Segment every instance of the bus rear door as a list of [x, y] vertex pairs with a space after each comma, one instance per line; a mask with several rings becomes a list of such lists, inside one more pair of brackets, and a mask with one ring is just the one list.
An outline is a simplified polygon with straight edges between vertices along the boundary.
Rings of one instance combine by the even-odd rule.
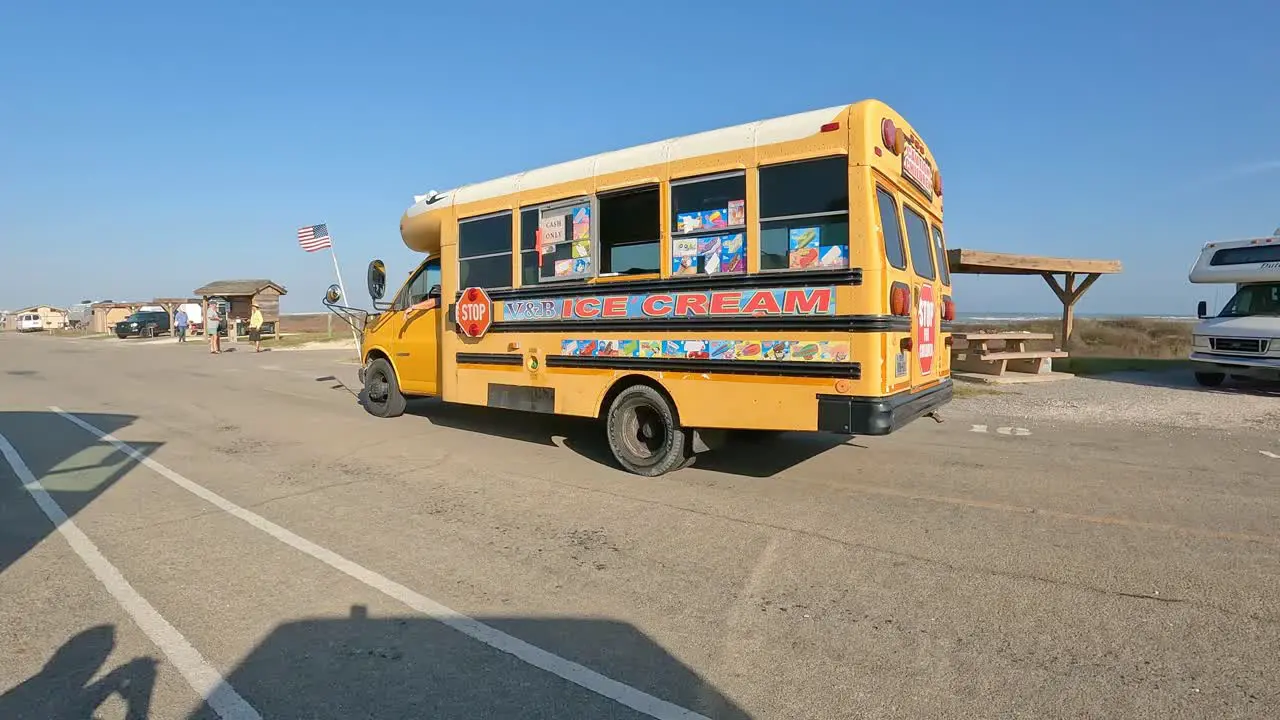
[[912, 389], [915, 390], [938, 381], [941, 368], [936, 356], [943, 350], [940, 342], [939, 329], [941, 320], [942, 286], [938, 278], [938, 270], [932, 250], [933, 244], [924, 215], [909, 202], [904, 202], [902, 215], [905, 228], [910, 265], [912, 342], [913, 360], [911, 369]]

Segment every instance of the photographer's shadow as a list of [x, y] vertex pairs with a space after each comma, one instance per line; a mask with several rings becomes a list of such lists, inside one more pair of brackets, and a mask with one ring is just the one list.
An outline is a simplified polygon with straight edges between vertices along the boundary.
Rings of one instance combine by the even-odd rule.
[[150, 717], [150, 707], [157, 674], [157, 660], [147, 657], [136, 658], [116, 668], [97, 680], [91, 680], [104, 665], [115, 645], [115, 627], [108, 625], [99, 625], [79, 633], [60, 647], [38, 673], [0, 695], [0, 718], [7, 720], [81, 720], [98, 716], [96, 712], [113, 694], [118, 694], [127, 708], [124, 717], [128, 720], [144, 720]]

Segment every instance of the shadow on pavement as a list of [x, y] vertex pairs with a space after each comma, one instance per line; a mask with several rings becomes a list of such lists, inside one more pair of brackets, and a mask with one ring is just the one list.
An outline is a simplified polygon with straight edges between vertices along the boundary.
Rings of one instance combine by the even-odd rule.
[[[32, 473], [69, 518], [74, 518], [76, 514], [132, 469], [137, 462], [54, 412], [0, 412], [0, 432], [14, 447]], [[34, 500], [21, 484], [14, 470], [0, 456], [0, 573], [5, 570], [55, 530]], [[94, 413], [76, 413], [77, 417], [105, 432], [113, 434], [134, 422], [137, 416]], [[147, 456], [162, 443], [130, 442], [131, 446]], [[92, 449], [83, 459], [77, 456]]]
[[[560, 720], [579, 718], [598, 720], [647, 717], [639, 712], [477, 641], [441, 623], [422, 617], [369, 618], [363, 606], [354, 606], [348, 618], [303, 620], [279, 626], [226, 676], [226, 682], [265, 718], [348, 718], [387, 719], [420, 718], [472, 720], [508, 718]], [[571, 618], [488, 618], [478, 621], [656, 697], [713, 719], [744, 720], [750, 716], [630, 624], [606, 620]], [[189, 716], [191, 720], [217, 718], [207, 703]]]
[[127, 708], [123, 717], [127, 720], [144, 720], [150, 716], [150, 708], [157, 672], [157, 660], [147, 657], [136, 658], [112, 670], [97, 680], [92, 680], [104, 665], [115, 645], [115, 627], [101, 624], [81, 632], [60, 647], [38, 673], [0, 695], [0, 718], [7, 720], [82, 720], [99, 717], [96, 711], [114, 694], [118, 694]]
[[[557, 446], [554, 437], [563, 438], [563, 445], [586, 459], [614, 468], [618, 467], [609, 448], [603, 424], [595, 419], [524, 412], [442, 402], [434, 399], [416, 399], [409, 402], [407, 413], [427, 419], [434, 425], [512, 439], [547, 446]], [[704, 470], [754, 477], [770, 477], [848, 441], [848, 436], [811, 433], [730, 433], [730, 439], [724, 446], [698, 455], [693, 467]]]
[[1222, 385], [1217, 387], [1203, 387], [1198, 384], [1190, 369], [1184, 371], [1176, 370], [1146, 371], [1120, 371], [1088, 376], [1096, 380], [1148, 387], [1186, 390], [1213, 396], [1241, 396], [1280, 397], [1280, 383], [1268, 382], [1246, 378], [1228, 377]]

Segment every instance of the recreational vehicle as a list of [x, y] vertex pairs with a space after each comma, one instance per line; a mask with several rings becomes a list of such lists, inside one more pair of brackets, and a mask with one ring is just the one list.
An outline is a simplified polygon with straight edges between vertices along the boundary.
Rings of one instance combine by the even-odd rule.
[[1196, 380], [1203, 386], [1212, 387], [1222, 384], [1227, 377], [1280, 380], [1280, 230], [1273, 237], [1206, 243], [1189, 275], [1191, 283], [1233, 284], [1236, 292], [1216, 315], [1210, 315], [1206, 301], [1199, 302], [1198, 315], [1201, 320], [1195, 329], [1190, 359], [1194, 366]]

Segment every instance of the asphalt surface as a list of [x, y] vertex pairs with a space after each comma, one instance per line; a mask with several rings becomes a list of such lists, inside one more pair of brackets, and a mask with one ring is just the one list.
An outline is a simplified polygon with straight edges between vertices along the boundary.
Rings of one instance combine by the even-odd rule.
[[[0, 461], [0, 718], [142, 717], [155, 718], [645, 718], [1265, 718], [1280, 714], [1280, 453], [1275, 430], [1154, 429], [1056, 422], [1050, 427], [985, 415], [980, 396], [884, 439], [789, 435], [761, 446], [736, 446], [662, 479], [641, 479], [612, 468], [600, 430], [591, 423], [418, 402], [399, 420], [377, 420], [356, 405], [350, 352], [205, 353], [199, 343], [64, 339], [0, 334], [0, 433], [31, 475]], [[70, 518], [55, 530], [49, 506]]]

